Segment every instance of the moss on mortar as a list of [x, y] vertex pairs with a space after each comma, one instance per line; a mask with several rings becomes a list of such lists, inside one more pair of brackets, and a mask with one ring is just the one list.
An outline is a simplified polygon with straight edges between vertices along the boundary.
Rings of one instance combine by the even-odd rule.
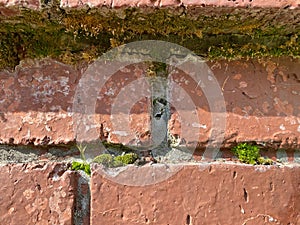
[[213, 8], [209, 7], [190, 9], [179, 8], [175, 9], [138, 9], [134, 8], [113, 10], [105, 8], [95, 9], [88, 8], [73, 10], [60, 9], [57, 2], [50, 6], [43, 6], [42, 10], [36, 11], [21, 8], [20, 14], [8, 17], [0, 14], [0, 69], [7, 68], [12, 68], [19, 64], [20, 60], [27, 58], [40, 58], [49, 56], [69, 64], [75, 64], [82, 61], [90, 61], [98, 57], [109, 49], [131, 41], [152, 39], [170, 41], [181, 45], [208, 59], [226, 58], [231, 59], [245, 57], [282, 56], [289, 56], [298, 57], [300, 52], [300, 41], [298, 37], [300, 33], [300, 9], [253, 9]]
[[117, 167], [124, 166], [129, 164], [133, 164], [138, 158], [138, 155], [134, 153], [129, 153], [125, 154], [116, 156], [115, 157], [109, 154], [102, 154], [94, 158], [93, 161], [94, 163], [98, 163], [108, 167]]

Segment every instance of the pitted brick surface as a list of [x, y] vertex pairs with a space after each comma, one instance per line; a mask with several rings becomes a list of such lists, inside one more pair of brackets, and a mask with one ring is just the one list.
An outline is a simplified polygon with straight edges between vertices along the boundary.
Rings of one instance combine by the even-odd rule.
[[[268, 143], [270, 147], [299, 148], [300, 144], [300, 87], [299, 60], [292, 60], [288, 58], [275, 59], [245, 60], [208, 62], [209, 67], [218, 81], [224, 96], [226, 107], [226, 127], [224, 146], [228, 147], [243, 141], [256, 141]], [[78, 83], [85, 71], [84, 67], [76, 69], [70, 66], [48, 59], [40, 61], [34, 61], [21, 64], [13, 74], [6, 71], [0, 71], [1, 94], [0, 99], [0, 142], [4, 144], [27, 144], [32, 143], [38, 145], [65, 144], [76, 140], [73, 115], [80, 112], [72, 112], [75, 91]], [[149, 143], [150, 126], [149, 98], [141, 99], [129, 109], [126, 108], [136, 91], [142, 87], [138, 82], [136, 87], [129, 86], [147, 73], [145, 65], [138, 64], [124, 68], [110, 78], [99, 92], [96, 102], [93, 128], [83, 127], [76, 132], [94, 132], [94, 138], [127, 144]], [[193, 121], [182, 121], [177, 112], [179, 109], [188, 116], [192, 112], [188, 109], [180, 108], [180, 101], [178, 109], [172, 108], [172, 115], [168, 125], [172, 134], [176, 136], [182, 136], [180, 128], [184, 125], [190, 129], [185, 130], [186, 134], [191, 139], [185, 140], [187, 144], [205, 146], [210, 135], [211, 129], [211, 112], [205, 94], [197, 83], [191, 81], [189, 76], [179, 71], [172, 79], [190, 96], [198, 112], [199, 120]], [[120, 98], [123, 88], [128, 88], [129, 93], [127, 98], [118, 103], [117, 110], [113, 111], [112, 108], [116, 106], [116, 99]], [[82, 87], [83, 91], [87, 91], [89, 87]], [[94, 101], [90, 97], [87, 101]], [[127, 130], [123, 127], [127, 126]]]
[[67, 172], [64, 164], [56, 163], [50, 163], [46, 164], [13, 164], [0, 166], [0, 180], [1, 184], [0, 209], [0, 218], [1, 224], [19, 225], [20, 224], [48, 224], [73, 225], [73, 216], [75, 192], [76, 184], [75, 173], [68, 171]]
[[224, 7], [258, 7], [267, 8], [272, 7], [277, 8], [281, 8], [285, 7], [293, 9], [294, 8], [299, 7], [300, 1], [298, 0], [282, 0], [284, 1], [278, 0], [274, 1], [258, 0], [220, 0], [222, 1], [216, 0], [153, 0], [155, 1], [147, 0], [85, 0], [81, 1], [75, 0], [61, 0], [61, 7], [80, 7], [86, 5], [93, 7], [99, 7], [103, 6], [116, 8], [125, 7], [177, 7], [181, 6], [186, 7], [203, 7], [207, 6]]
[[[185, 165], [176, 175], [159, 183], [146, 186], [132, 186], [115, 183], [103, 177], [96, 166], [92, 174], [91, 187], [91, 221], [93, 225], [101, 223], [119, 225], [124, 224], [170, 224], [174, 225], [193, 224], [241, 224], [245, 225], [260, 224], [291, 224], [295, 225], [300, 223], [300, 217], [299, 213], [300, 207], [300, 182], [299, 178], [300, 167], [251, 166], [227, 164]], [[128, 179], [130, 179], [141, 171], [137, 166], [129, 171]], [[154, 164], [148, 168], [146, 174], [155, 176]], [[146, 179], [146, 175], [139, 174]]]
[[0, 0], [0, 6], [3, 5], [6, 7], [19, 6], [20, 6], [32, 9], [37, 10], [40, 8], [41, 4], [40, 0], [29, 0], [25, 1], [19, 0]]

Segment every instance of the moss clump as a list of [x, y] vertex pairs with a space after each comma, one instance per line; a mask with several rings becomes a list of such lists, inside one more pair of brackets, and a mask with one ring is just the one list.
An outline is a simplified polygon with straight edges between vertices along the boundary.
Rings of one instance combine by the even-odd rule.
[[115, 157], [114, 160], [123, 164], [124, 165], [132, 164], [138, 159], [138, 155], [134, 153], [126, 153], [128, 154], [120, 155]]
[[244, 163], [251, 164], [271, 165], [273, 164], [273, 160], [266, 158], [260, 156], [260, 151], [258, 146], [253, 145], [246, 143], [241, 143], [232, 149], [233, 153], [237, 156], [240, 161]]
[[96, 156], [93, 160], [93, 162], [97, 163], [102, 164], [105, 166], [110, 167], [113, 165], [114, 161], [113, 156], [109, 154], [102, 154], [98, 156]]
[[259, 148], [256, 146], [251, 145], [247, 143], [242, 143], [233, 148], [233, 153], [237, 156], [240, 161], [245, 163], [252, 164], [256, 164], [258, 159], [260, 156], [259, 152]]
[[107, 167], [117, 167], [124, 166], [129, 164], [133, 164], [138, 158], [138, 155], [134, 153], [126, 153], [128, 154], [121, 155], [114, 157], [112, 155], [108, 154], [103, 154], [96, 157], [93, 160], [94, 163], [98, 163], [103, 165]]
[[275, 162], [273, 160], [269, 158], [260, 157], [257, 159], [257, 163], [263, 165], [271, 165]]

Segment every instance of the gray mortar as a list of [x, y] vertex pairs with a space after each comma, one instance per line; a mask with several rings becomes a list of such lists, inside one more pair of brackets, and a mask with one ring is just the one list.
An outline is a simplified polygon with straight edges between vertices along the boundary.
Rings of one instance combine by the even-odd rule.
[[283, 149], [279, 149], [276, 154], [277, 160], [281, 162], [282, 163], [288, 163], [288, 157], [286, 151]]
[[74, 159], [79, 158], [78, 153], [78, 149], [74, 146], [63, 147], [55, 146], [42, 147], [32, 146], [17, 145], [12, 146], [8, 145], [0, 145], [0, 164], [19, 163], [24, 163], [39, 162], [42, 156], [44, 163], [45, 159], [50, 161], [59, 162], [67, 162], [74, 161]]
[[[150, 79], [152, 94], [151, 115], [151, 138], [152, 143], [155, 147], [152, 150], [154, 157], [161, 157], [165, 156], [170, 149], [168, 145], [168, 122], [170, 115], [170, 110], [168, 100], [168, 81], [165, 77], [158, 76]], [[158, 146], [157, 143], [161, 143]]]
[[37, 161], [39, 156], [39, 152], [35, 150], [36, 151], [29, 151], [25, 148], [20, 147], [2, 146], [0, 148], [0, 162], [1, 164], [14, 163], [27, 163]]
[[299, 163], [300, 165], [300, 148], [299, 150], [295, 150], [294, 155], [294, 161], [295, 163]]
[[178, 162], [186, 162], [193, 161], [193, 149], [191, 150], [183, 146], [181, 147], [177, 146], [179, 147], [174, 148], [174, 147], [166, 154], [166, 158], [167, 160], [173, 162], [171, 163]]
[[[85, 218], [90, 218], [90, 200], [91, 196], [90, 191], [90, 178], [85, 172], [81, 171], [77, 171], [79, 176], [77, 186], [76, 204], [74, 214], [74, 225], [80, 225], [84, 224], [84, 219]], [[82, 189], [82, 185], [88, 185], [88, 193], [86, 194], [84, 194]], [[85, 224], [85, 225], [89, 225], [87, 224]]]

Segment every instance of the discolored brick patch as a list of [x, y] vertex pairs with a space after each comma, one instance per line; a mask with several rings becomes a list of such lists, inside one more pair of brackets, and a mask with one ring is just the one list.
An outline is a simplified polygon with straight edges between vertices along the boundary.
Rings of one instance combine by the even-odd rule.
[[70, 225], [74, 224], [73, 222], [74, 204], [75, 206], [76, 178], [75, 173], [67, 170], [65, 165], [60, 163], [34, 164], [10, 164], [0, 166], [0, 181], [1, 185], [0, 189], [1, 193], [0, 198], [0, 218], [1, 224], [19, 225], [20, 224], [53, 224]]
[[[300, 166], [251, 166], [235, 164], [199, 164], [197, 165], [186, 165], [175, 175], [161, 182], [146, 186], [132, 186], [116, 183], [104, 177], [100, 167], [95, 166], [92, 174], [91, 185], [91, 224], [97, 224], [160, 224], [184, 225], [199, 224], [241, 224], [245, 225], [260, 224], [286, 224], [295, 225], [300, 223]], [[145, 179], [150, 175], [155, 178], [157, 165], [153, 165], [142, 173], [139, 167], [126, 169], [131, 172], [127, 174], [129, 181], [138, 174]], [[116, 179], [116, 174], [111, 174], [111, 178]]]

